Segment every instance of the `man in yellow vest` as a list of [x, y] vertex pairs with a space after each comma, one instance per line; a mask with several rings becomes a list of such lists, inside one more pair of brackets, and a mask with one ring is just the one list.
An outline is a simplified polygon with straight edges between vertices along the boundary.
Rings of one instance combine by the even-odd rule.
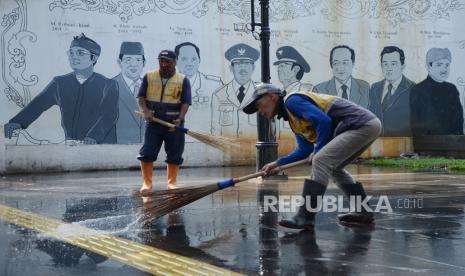
[[[368, 199], [361, 183], [355, 181], [352, 176], [343, 168], [361, 154], [380, 134], [382, 126], [380, 122], [373, 113], [354, 103], [336, 96], [315, 93], [305, 91], [286, 94], [272, 84], [259, 84], [252, 97], [242, 110], [249, 115], [256, 112], [269, 119], [275, 116], [288, 120], [292, 130], [296, 136], [297, 148], [290, 154], [264, 166], [262, 170], [269, 174], [273, 168], [312, 156], [312, 173], [310, 179], [305, 179], [302, 195], [306, 202], [299, 209], [296, 215], [292, 219], [282, 220], [278, 223], [284, 227], [296, 229], [312, 229], [319, 202], [321, 202], [330, 178], [335, 182], [338, 186], [351, 200], [355, 199], [359, 202]], [[375, 216], [362, 205], [361, 211], [339, 215], [340, 222], [344, 224], [372, 224]]]
[[185, 137], [183, 132], [174, 130], [156, 123], [149, 122], [152, 116], [172, 123], [178, 126], [183, 125], [185, 116], [191, 103], [191, 88], [189, 80], [183, 75], [176, 72], [176, 53], [170, 50], [163, 50], [158, 54], [159, 66], [159, 70], [150, 71], [144, 77], [138, 95], [138, 102], [139, 106], [144, 113], [144, 117], [147, 122], [144, 140], [144, 143], [139, 152], [138, 159], [140, 160], [143, 179], [143, 183], [140, 190], [141, 194], [146, 194], [152, 191], [152, 185], [153, 163], [157, 158], [161, 147], [163, 143], [167, 156], [167, 177], [168, 189], [176, 188], [176, 179], [180, 165], [183, 161], [182, 155], [184, 150]]

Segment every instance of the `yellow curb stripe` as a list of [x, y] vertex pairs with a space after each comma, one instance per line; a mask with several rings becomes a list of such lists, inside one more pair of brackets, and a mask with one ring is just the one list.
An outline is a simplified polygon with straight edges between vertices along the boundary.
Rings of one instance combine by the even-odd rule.
[[241, 274], [205, 263], [149, 246], [141, 244], [121, 238], [108, 235], [103, 232], [49, 218], [41, 215], [28, 212], [0, 204], [0, 220], [36, 231], [71, 244], [118, 261], [143, 271], [158, 275], [241, 275]]

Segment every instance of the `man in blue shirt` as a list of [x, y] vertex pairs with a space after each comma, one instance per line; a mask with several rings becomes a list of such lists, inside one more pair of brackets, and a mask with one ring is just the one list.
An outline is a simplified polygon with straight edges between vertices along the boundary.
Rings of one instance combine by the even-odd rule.
[[174, 51], [168, 50], [163, 50], [158, 54], [159, 64], [159, 70], [149, 71], [144, 77], [138, 95], [138, 103], [140, 108], [144, 114], [144, 118], [147, 122], [144, 139], [144, 143], [139, 152], [138, 160], [140, 160], [143, 183], [140, 191], [142, 195], [149, 194], [152, 190], [153, 163], [156, 159], [163, 143], [167, 156], [165, 161], [167, 164], [167, 183], [169, 189], [176, 188], [176, 181], [179, 168], [183, 161], [182, 155], [184, 150], [185, 136], [183, 133], [151, 121], [152, 116], [172, 123], [178, 126], [184, 124], [185, 116], [191, 104], [191, 88], [189, 80], [182, 74], [176, 72], [176, 55]]
[[[280, 89], [270, 84], [259, 84], [256, 89], [251, 99], [242, 110], [249, 115], [256, 112], [269, 119], [275, 116], [288, 120], [292, 130], [296, 134], [297, 147], [292, 153], [266, 165], [261, 169], [268, 174], [276, 167], [307, 158], [312, 155], [312, 173], [311, 178], [305, 180], [303, 190], [303, 198], [310, 201], [311, 211], [307, 210], [306, 205], [301, 206], [298, 212], [292, 219], [279, 221], [280, 226], [297, 229], [308, 229], [314, 227], [315, 212], [311, 210], [317, 209], [317, 198], [322, 197], [331, 178], [348, 197], [359, 196], [362, 200], [366, 198], [366, 194], [361, 183], [355, 181], [352, 176], [343, 168], [361, 154], [380, 134], [382, 126], [380, 122], [373, 113], [354, 103], [336, 96], [319, 94], [308, 92], [295, 92], [285, 95]], [[339, 216], [340, 222], [346, 224], [358, 223], [369, 224], [373, 223], [374, 215], [363, 209], [361, 212], [344, 214]]]

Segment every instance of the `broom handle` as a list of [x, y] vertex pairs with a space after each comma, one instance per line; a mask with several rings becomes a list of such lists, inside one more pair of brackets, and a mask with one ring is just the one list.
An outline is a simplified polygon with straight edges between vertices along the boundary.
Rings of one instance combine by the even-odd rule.
[[[189, 129], [179, 126], [177, 126], [173, 124], [160, 119], [153, 116], [151, 116], [150, 119], [152, 121], [160, 124], [170, 128], [174, 128], [186, 134], [191, 135], [192, 135], [192, 132], [189, 131]], [[144, 113], [140, 111], [133, 111], [138, 115], [144, 117]]]
[[[307, 158], [305, 159], [277, 167], [272, 170], [272, 173], [276, 173], [289, 168], [303, 164], [308, 163], [310, 164], [309, 158]], [[265, 172], [261, 171], [255, 173], [240, 177], [239, 178], [235, 178], [234, 181], [236, 183], [241, 182], [254, 178], [265, 175]]]
[[[224, 189], [228, 187], [234, 186], [237, 183], [254, 178], [265, 175], [265, 172], [261, 171], [255, 173], [240, 177], [227, 179], [217, 182], [217, 185], [219, 190]], [[313, 156], [313, 153], [310, 157], [305, 159], [277, 167], [272, 170], [272, 173], [274, 173], [299, 165], [307, 163], [310, 164]]]
[[[177, 126], [175, 125], [170, 123], [163, 120], [157, 118], [153, 116], [151, 116], [150, 119], [152, 121], [168, 127], [173, 128]], [[144, 115], [144, 113], [140, 111], [134, 111], [135, 113], [136, 114], [143, 117]]]

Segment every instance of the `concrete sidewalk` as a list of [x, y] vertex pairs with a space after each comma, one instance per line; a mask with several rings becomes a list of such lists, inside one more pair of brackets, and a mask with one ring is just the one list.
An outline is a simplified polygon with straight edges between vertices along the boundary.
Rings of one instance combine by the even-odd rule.
[[[369, 228], [348, 228], [337, 224], [337, 212], [319, 213], [315, 232], [287, 233], [277, 227], [277, 219], [293, 215], [288, 213], [262, 212], [264, 195], [281, 197], [300, 194], [303, 179], [308, 172], [308, 166], [288, 170], [289, 179], [284, 181], [250, 181], [208, 196], [155, 221], [150, 220], [150, 213], [146, 213], [142, 199], [131, 195], [140, 186], [139, 171], [117, 171], [17, 176], [3, 177], [0, 181], [0, 204], [93, 229], [101, 230], [108, 234], [174, 253], [243, 274], [262, 275], [278, 274], [287, 275], [309, 274], [314, 275], [405, 275], [422, 273], [428, 275], [465, 275], [463, 260], [465, 253], [465, 175], [416, 173], [351, 166], [350, 171], [363, 183], [375, 203], [382, 195], [387, 197], [393, 212], [376, 213], [376, 226]], [[89, 252], [73, 253], [73, 247], [48, 239], [45, 235], [0, 220], [0, 275], [145, 275], [142, 271], [113, 259], [99, 258]], [[179, 187], [214, 183], [221, 179], [249, 174], [255, 170], [251, 167], [228, 168], [196, 168], [180, 170]], [[155, 189], [165, 189], [165, 170], [155, 170]], [[341, 195], [340, 191], [331, 183], [327, 195]]]

